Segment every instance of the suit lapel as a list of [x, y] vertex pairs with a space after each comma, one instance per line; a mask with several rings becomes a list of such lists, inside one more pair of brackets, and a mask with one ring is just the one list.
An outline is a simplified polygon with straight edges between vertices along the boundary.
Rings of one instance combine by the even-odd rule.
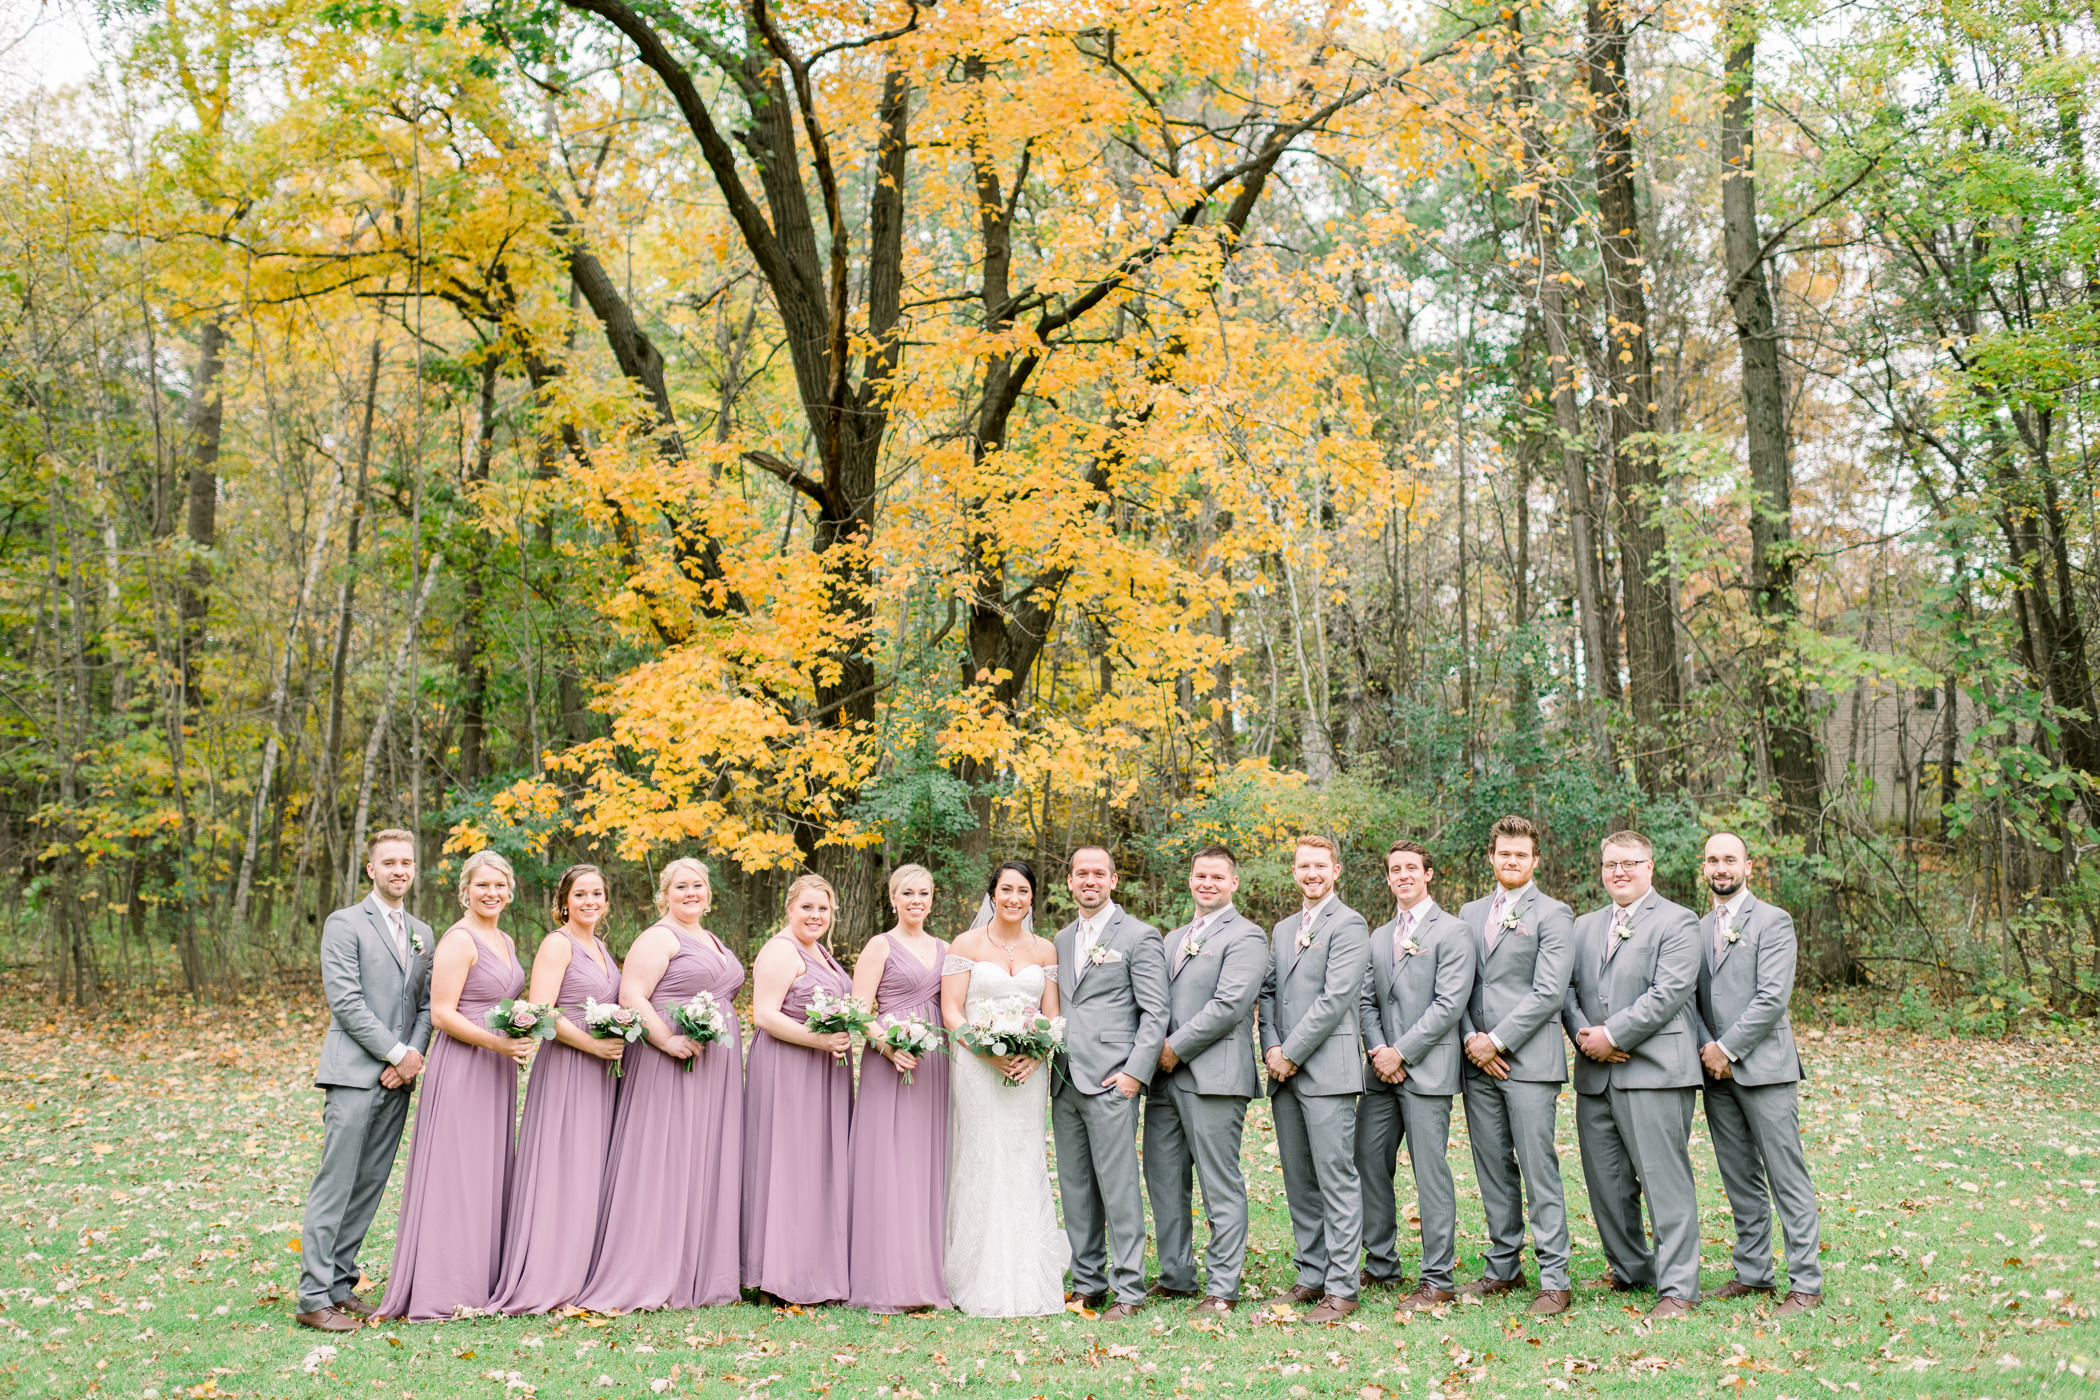
[[[1723, 942], [1716, 953], [1713, 948], [1713, 928], [1709, 925], [1708, 934], [1709, 959], [1716, 972], [1734, 949], [1735, 944]], [[1738, 915], [1737, 926], [1743, 933], [1747, 933], [1757, 909], [1757, 902], [1753, 895], [1746, 895]], [[1716, 910], [1713, 921], [1718, 922], [1720, 911]]]
[[1077, 933], [1078, 925], [1076, 921], [1059, 931], [1054, 940], [1058, 956], [1058, 977], [1062, 1001], [1066, 1006], [1076, 999], [1077, 976], [1076, 959]]

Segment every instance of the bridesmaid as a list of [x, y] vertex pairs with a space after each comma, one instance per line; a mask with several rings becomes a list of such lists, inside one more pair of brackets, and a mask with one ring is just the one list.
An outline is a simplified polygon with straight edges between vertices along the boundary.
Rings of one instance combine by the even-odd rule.
[[788, 887], [786, 927], [767, 942], [754, 960], [753, 1020], [757, 1029], [749, 1060], [745, 1110], [743, 1172], [742, 1269], [744, 1284], [791, 1305], [840, 1301], [848, 1296], [849, 1142], [852, 1101], [851, 1036], [845, 1033], [818, 1034], [804, 1027], [804, 1012], [818, 989], [842, 997], [851, 992], [851, 978], [822, 942], [836, 919], [836, 895], [823, 877], [805, 874]]
[[590, 864], [569, 867], [557, 885], [552, 912], [560, 926], [540, 944], [531, 970], [529, 999], [559, 1006], [556, 1040], [540, 1052], [529, 1078], [506, 1219], [504, 1252], [494, 1308], [509, 1314], [545, 1312], [570, 1301], [582, 1287], [590, 1266], [614, 1108], [615, 1082], [609, 1070], [627, 1048], [624, 1040], [593, 1038], [583, 1024], [585, 1001], [616, 1002], [621, 970], [599, 932], [610, 902], [604, 872]]
[[[745, 980], [741, 963], [701, 922], [712, 903], [707, 867], [690, 857], [664, 866], [655, 903], [663, 919], [635, 939], [622, 968], [619, 1000], [642, 1014], [649, 1036], [626, 1049], [589, 1277], [574, 1300], [577, 1306], [601, 1312], [694, 1307], [738, 1302], [738, 1195], [743, 1093], [741, 1033], [732, 1001]], [[704, 989], [717, 999], [726, 1025], [722, 1041], [700, 1046], [673, 1030], [670, 1010]]]
[[[948, 1062], [945, 1056], [893, 1052], [870, 1043], [875, 1052], [862, 1055], [860, 1088], [852, 1119], [849, 1303], [877, 1313], [952, 1307], [943, 1279], [943, 1240], [946, 1195]], [[853, 994], [879, 1013], [919, 1017], [940, 1028], [941, 973], [948, 945], [925, 931], [935, 895], [931, 873], [910, 863], [895, 870], [889, 880], [890, 900], [897, 913], [897, 926], [869, 943], [856, 961]]]
[[448, 1320], [458, 1308], [490, 1309], [500, 1266], [519, 1067], [530, 1061], [537, 1040], [507, 1038], [487, 1028], [484, 1017], [500, 1001], [520, 995], [526, 980], [512, 941], [497, 921], [513, 898], [514, 876], [507, 860], [488, 849], [469, 856], [460, 875], [459, 894], [466, 916], [443, 935], [434, 954], [430, 1016], [436, 1036], [418, 1103], [393, 1263], [377, 1316], [418, 1321]]

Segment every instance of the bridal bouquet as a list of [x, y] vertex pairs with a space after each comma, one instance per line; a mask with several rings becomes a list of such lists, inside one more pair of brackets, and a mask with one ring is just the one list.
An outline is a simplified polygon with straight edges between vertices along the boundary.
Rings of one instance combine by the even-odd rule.
[[[1064, 1046], [1065, 1019], [1049, 1016], [1024, 997], [1014, 996], [986, 1001], [953, 1036], [967, 1051], [992, 1056], [1017, 1056], [1042, 1061]], [[1020, 1083], [1008, 1077], [1007, 1084]]]
[[[601, 1039], [621, 1039], [631, 1045], [645, 1037], [648, 1029], [637, 1011], [616, 1004], [601, 1003], [587, 997], [583, 1010], [584, 1027], [588, 1034]], [[624, 1068], [620, 1059], [608, 1062], [609, 1078], [623, 1078]]]
[[[685, 1002], [673, 1007], [668, 1018], [674, 1030], [697, 1045], [708, 1045], [722, 1040], [726, 1033], [726, 1025], [720, 1006], [713, 994], [702, 989]], [[694, 1063], [694, 1056], [681, 1061], [683, 1071], [690, 1072]]]
[[544, 1041], [553, 1039], [556, 1033], [557, 1009], [551, 1004], [534, 1003], [523, 999], [504, 999], [485, 1014], [485, 1022], [492, 1031], [507, 1038], [527, 1038]]
[[[867, 1038], [870, 1045], [885, 1047], [893, 1053], [907, 1053], [920, 1057], [939, 1052], [943, 1044], [943, 1034], [932, 1022], [920, 1017], [901, 1017], [884, 1014], [876, 1019]], [[912, 1081], [911, 1070], [901, 1071], [903, 1085], [909, 1086]]]
[[810, 1031], [820, 1034], [847, 1033], [868, 1036], [877, 1022], [866, 1007], [850, 996], [841, 997], [819, 988], [813, 996], [805, 1012], [805, 1025]]

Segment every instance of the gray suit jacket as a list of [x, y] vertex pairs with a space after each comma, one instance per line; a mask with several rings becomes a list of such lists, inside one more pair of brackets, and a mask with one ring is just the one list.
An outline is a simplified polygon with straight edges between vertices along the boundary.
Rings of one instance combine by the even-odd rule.
[[1066, 1050], [1057, 1056], [1058, 1093], [1067, 1079], [1081, 1094], [1096, 1095], [1108, 1091], [1102, 1081], [1116, 1072], [1126, 1073], [1143, 1085], [1151, 1083], [1168, 1029], [1169, 997], [1166, 961], [1159, 932], [1117, 905], [1095, 948], [1110, 951], [1109, 959], [1081, 970], [1075, 966], [1078, 922], [1071, 923], [1055, 935], [1061, 1013], [1066, 1021]]
[[1630, 937], [1606, 960], [1614, 905], [1607, 904], [1575, 921], [1576, 954], [1574, 971], [1562, 1015], [1570, 1038], [1583, 1026], [1602, 1025], [1614, 1044], [1630, 1053], [1627, 1062], [1609, 1065], [1576, 1052], [1574, 1078], [1577, 1092], [1599, 1094], [1609, 1089], [1697, 1088], [1704, 1079], [1698, 1058], [1698, 1024], [1693, 1002], [1698, 976], [1697, 918], [1690, 911], [1651, 891], [1633, 906]]
[[1372, 1069], [1365, 1072], [1364, 1092], [1405, 1092], [1444, 1097], [1460, 1092], [1462, 1055], [1458, 1026], [1475, 974], [1475, 954], [1469, 932], [1457, 917], [1434, 906], [1429, 916], [1418, 923], [1412, 936], [1418, 951], [1395, 959], [1393, 941], [1397, 917], [1370, 936], [1370, 970], [1364, 982], [1359, 1014], [1364, 1047], [1392, 1046], [1408, 1067], [1406, 1079], [1399, 1085], [1386, 1084]]
[[429, 988], [434, 942], [430, 926], [408, 914], [405, 919], [412, 947], [405, 965], [373, 900], [369, 896], [360, 903], [331, 913], [324, 924], [320, 953], [322, 985], [331, 1013], [331, 1024], [323, 1044], [315, 1081], [321, 1087], [376, 1088], [392, 1047], [403, 1043], [420, 1053], [427, 1049], [431, 1033]]
[[1713, 951], [1714, 910], [1698, 922], [1701, 961], [1697, 998], [1701, 1045], [1716, 1040], [1733, 1061], [1733, 1081], [1749, 1086], [1796, 1082], [1803, 1076], [1788, 1013], [1797, 960], [1797, 935], [1789, 913], [1752, 896], [1745, 897], [1738, 919], [1738, 939], [1723, 946], [1718, 960]]
[[[1170, 1026], [1166, 1041], [1182, 1062], [1172, 1074], [1193, 1085], [1198, 1094], [1253, 1098], [1261, 1092], [1252, 1024], [1269, 962], [1268, 935], [1255, 923], [1229, 907], [1204, 936], [1200, 948], [1177, 969], [1173, 966], [1184, 929], [1172, 930], [1163, 941], [1171, 989]], [[1164, 1087], [1166, 1077], [1154, 1081], [1155, 1090]]]
[[[1521, 928], [1500, 930], [1493, 953], [1488, 952], [1485, 925], [1493, 904], [1493, 895], [1468, 903], [1459, 915], [1473, 937], [1478, 972], [1461, 1021], [1462, 1036], [1485, 1031], [1500, 1041], [1510, 1080], [1559, 1083], [1567, 1079], [1567, 1053], [1556, 1020], [1563, 1008], [1575, 958], [1574, 919], [1568, 905], [1544, 895], [1534, 884], [1522, 893], [1512, 911]], [[1464, 1073], [1485, 1079], [1489, 1077], [1467, 1062]]]
[[1369, 934], [1364, 920], [1335, 896], [1321, 907], [1308, 947], [1297, 948], [1302, 911], [1278, 923], [1271, 938], [1271, 957], [1260, 1000], [1260, 1034], [1263, 1050], [1279, 1048], [1299, 1069], [1288, 1082], [1302, 1095], [1360, 1094], [1364, 1081], [1364, 1062], [1358, 1017], [1369, 960]]

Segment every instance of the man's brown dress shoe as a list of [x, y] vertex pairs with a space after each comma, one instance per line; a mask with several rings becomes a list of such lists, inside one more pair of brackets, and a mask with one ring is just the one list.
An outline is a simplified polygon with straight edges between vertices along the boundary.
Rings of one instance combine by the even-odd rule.
[[1771, 1286], [1754, 1286], [1732, 1280], [1716, 1291], [1714, 1297], [1718, 1300], [1728, 1300], [1751, 1296], [1773, 1296], [1777, 1290]]
[[1541, 1290], [1526, 1310], [1529, 1315], [1540, 1316], [1551, 1316], [1566, 1312], [1572, 1305], [1572, 1291], [1565, 1289], [1557, 1290]]
[[1228, 1314], [1236, 1308], [1237, 1300], [1227, 1299], [1213, 1295], [1204, 1297], [1196, 1306], [1194, 1310], [1199, 1313], [1209, 1313], [1221, 1316]]
[[1485, 1277], [1471, 1282], [1461, 1287], [1458, 1292], [1466, 1296], [1492, 1297], [1519, 1291], [1527, 1286], [1525, 1279], [1521, 1277], [1510, 1279], [1497, 1279]]
[[341, 1311], [349, 1313], [361, 1319], [371, 1318], [377, 1311], [376, 1306], [353, 1294], [346, 1298], [335, 1302], [332, 1306]]
[[1425, 1284], [1420, 1286], [1399, 1303], [1395, 1313], [1396, 1320], [1404, 1313], [1441, 1306], [1453, 1302], [1457, 1296], [1455, 1292], [1433, 1288]]
[[1360, 1272], [1360, 1287], [1366, 1289], [1377, 1287], [1404, 1287], [1406, 1283], [1404, 1276], [1396, 1276], [1389, 1278], [1377, 1276], [1366, 1269]]
[[1101, 1315], [1104, 1321], [1120, 1321], [1138, 1314], [1142, 1309], [1142, 1303], [1129, 1303], [1118, 1301]]
[[1326, 1294], [1315, 1309], [1306, 1316], [1305, 1321], [1309, 1324], [1330, 1324], [1342, 1321], [1358, 1310], [1359, 1302], [1354, 1298], [1343, 1298]]
[[1271, 1298], [1265, 1301], [1264, 1307], [1274, 1307], [1282, 1305], [1296, 1306], [1319, 1300], [1325, 1296], [1323, 1290], [1302, 1285], [1295, 1285], [1284, 1293]]
[[343, 1333], [361, 1330], [363, 1323], [358, 1317], [343, 1311], [331, 1304], [313, 1312], [297, 1313], [294, 1321], [301, 1325], [326, 1332]]
[[1065, 1296], [1066, 1304], [1077, 1303], [1084, 1307], [1095, 1310], [1101, 1309], [1108, 1301], [1108, 1294], [1082, 1294], [1075, 1291], [1068, 1291]]
[[1665, 1320], [1684, 1317], [1690, 1315], [1698, 1305], [1693, 1301], [1672, 1297], [1662, 1297], [1646, 1316], [1652, 1320]]
[[1820, 1307], [1822, 1300], [1820, 1293], [1805, 1293], [1791, 1290], [1776, 1311], [1775, 1315], [1785, 1315], [1810, 1311]]
[[1169, 1289], [1162, 1284], [1156, 1282], [1147, 1289], [1147, 1297], [1173, 1299], [1188, 1299], [1202, 1296], [1198, 1291]]

